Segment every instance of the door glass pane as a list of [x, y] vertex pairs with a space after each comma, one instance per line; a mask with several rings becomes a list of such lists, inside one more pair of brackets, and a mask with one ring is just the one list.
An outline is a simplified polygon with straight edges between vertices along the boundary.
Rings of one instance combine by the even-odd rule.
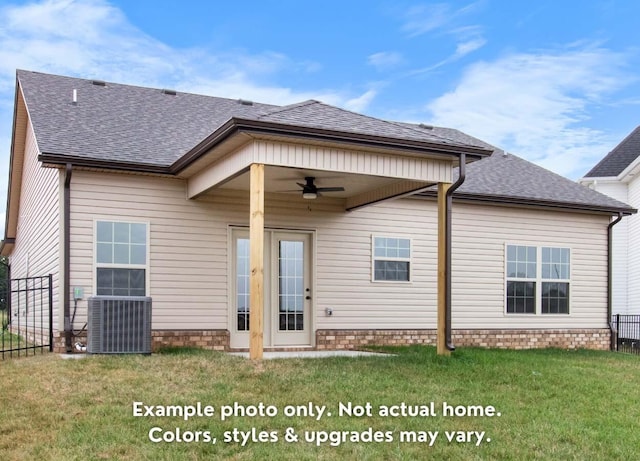
[[249, 331], [249, 239], [236, 239], [236, 293], [237, 315], [237, 331]]
[[279, 243], [279, 271], [278, 275], [279, 279], [279, 291], [278, 295], [279, 311], [279, 329], [282, 331], [304, 330], [304, 292], [303, 288], [304, 282], [304, 261], [303, 257], [304, 251], [303, 242], [299, 241], [289, 241], [281, 240]]

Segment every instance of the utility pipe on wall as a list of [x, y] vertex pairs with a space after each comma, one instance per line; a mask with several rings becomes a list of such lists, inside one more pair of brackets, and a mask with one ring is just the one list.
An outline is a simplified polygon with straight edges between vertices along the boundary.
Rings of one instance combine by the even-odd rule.
[[612, 288], [613, 264], [613, 254], [612, 250], [613, 240], [613, 227], [623, 219], [623, 215], [620, 211], [617, 218], [614, 221], [610, 222], [607, 229], [608, 233], [608, 262], [607, 293], [608, 297], [607, 302], [607, 324], [609, 324], [611, 332], [611, 349], [614, 350], [615, 348], [613, 329], [611, 324], [612, 318], [613, 301]]
[[64, 192], [64, 203], [63, 230], [64, 260], [63, 264], [64, 270], [63, 290], [64, 328], [65, 348], [67, 353], [72, 352], [72, 329], [70, 311], [71, 313], [70, 300], [70, 189], [72, 173], [72, 164], [67, 162], [65, 171]]

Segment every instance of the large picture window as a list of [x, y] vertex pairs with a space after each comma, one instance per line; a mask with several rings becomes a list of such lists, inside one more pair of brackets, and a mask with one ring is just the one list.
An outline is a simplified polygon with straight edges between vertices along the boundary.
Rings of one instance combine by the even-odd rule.
[[146, 296], [146, 278], [148, 267], [148, 261], [147, 223], [116, 222], [112, 221], [96, 221], [96, 249], [95, 253], [96, 275], [96, 294], [112, 296]]
[[566, 248], [543, 247], [516, 245], [506, 245], [506, 312], [510, 314], [569, 314], [570, 263], [570, 249]]
[[411, 240], [404, 238], [383, 237], [373, 236], [373, 281], [401, 281], [406, 282], [410, 281], [411, 257]]

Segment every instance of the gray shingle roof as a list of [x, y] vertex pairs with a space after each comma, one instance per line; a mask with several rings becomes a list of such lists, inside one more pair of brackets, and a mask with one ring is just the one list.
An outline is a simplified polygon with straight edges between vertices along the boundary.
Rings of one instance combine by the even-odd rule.
[[640, 154], [640, 126], [634, 130], [595, 166], [584, 176], [587, 177], [613, 177], [617, 176], [625, 170]]
[[[75, 157], [164, 166], [169, 166], [222, 124], [234, 116], [252, 118], [278, 106], [262, 104], [244, 105], [235, 100], [179, 92], [174, 96], [156, 89], [110, 83], [103, 86], [95, 85], [89, 80], [25, 71], [18, 71], [17, 75], [37, 136], [41, 152]], [[73, 89], [77, 89], [77, 105], [72, 104]]]
[[468, 145], [480, 147], [484, 147], [461, 139], [457, 140], [441, 136], [431, 131], [421, 129], [410, 124], [382, 120], [325, 104], [314, 100], [304, 102], [278, 108], [264, 115], [259, 116], [259, 120], [276, 122], [313, 128], [332, 129], [339, 131], [347, 131], [355, 133], [432, 142], [440, 144], [457, 145]]
[[[534, 201], [576, 208], [605, 211], [619, 210], [632, 211], [627, 205], [585, 187], [511, 154], [505, 156], [499, 149], [455, 129], [386, 121], [359, 114], [311, 100], [287, 106], [278, 106], [256, 103], [249, 105], [236, 100], [178, 92], [173, 96], [156, 89], [111, 83], [96, 85], [87, 80], [20, 70], [17, 75], [36, 134], [41, 152], [74, 158], [164, 167], [170, 166], [233, 117], [305, 127], [453, 146], [463, 146], [493, 150], [494, 155], [469, 164], [467, 178], [456, 194], [522, 202]], [[72, 103], [73, 89], [77, 90], [77, 104]]]
[[[161, 90], [106, 82], [104, 86], [94, 84], [89, 80], [19, 70], [17, 74], [42, 152], [79, 158], [168, 167], [218, 128], [233, 117], [244, 119], [272, 122], [359, 134], [458, 146], [463, 144], [404, 126], [340, 109], [315, 101], [310, 101], [283, 107], [259, 103], [243, 104], [236, 100], [178, 92], [174, 95], [165, 94]], [[77, 90], [77, 104], [72, 103], [73, 89]]]
[[[507, 154], [494, 146], [495, 153], [491, 156], [467, 165], [466, 180], [454, 194], [454, 197], [473, 196], [480, 198], [518, 202], [528, 202], [543, 205], [561, 206], [580, 209], [600, 209], [628, 212], [633, 209], [626, 204], [568, 179], [512, 154]], [[431, 127], [435, 134], [462, 141], [473, 142], [488, 148], [492, 146], [457, 130], [448, 128]], [[457, 179], [457, 171], [453, 178]]]

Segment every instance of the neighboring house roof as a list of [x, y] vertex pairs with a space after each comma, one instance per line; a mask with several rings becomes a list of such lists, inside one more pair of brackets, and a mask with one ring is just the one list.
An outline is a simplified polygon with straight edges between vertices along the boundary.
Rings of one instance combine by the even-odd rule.
[[[43, 157], [49, 155], [76, 160], [99, 161], [106, 165], [133, 164], [166, 169], [198, 154], [218, 132], [224, 132], [229, 123], [239, 120], [249, 126], [275, 126], [282, 130], [312, 130], [316, 133], [349, 133], [357, 139], [384, 139], [407, 143], [464, 151], [486, 158], [469, 164], [466, 182], [455, 193], [455, 197], [489, 201], [596, 211], [630, 213], [635, 211], [627, 205], [585, 187], [511, 154], [506, 155], [494, 146], [454, 129], [382, 120], [348, 111], [312, 100], [286, 106], [280, 106], [111, 83], [101, 82], [19, 70], [17, 76]], [[71, 101], [75, 89], [77, 93], [77, 103]]]
[[635, 129], [595, 166], [585, 175], [586, 178], [591, 177], [616, 177], [626, 169], [640, 154], [640, 125]]

